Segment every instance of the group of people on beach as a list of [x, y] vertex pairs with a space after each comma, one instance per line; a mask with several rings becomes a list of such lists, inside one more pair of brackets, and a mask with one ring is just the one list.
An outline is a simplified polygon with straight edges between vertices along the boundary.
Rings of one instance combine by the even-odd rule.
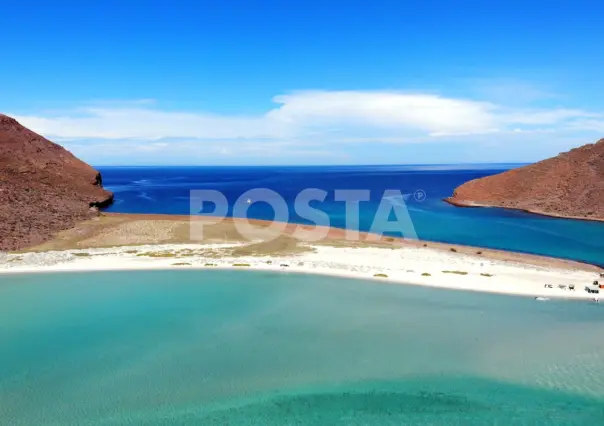
[[604, 289], [604, 272], [599, 274], [600, 279], [603, 279], [603, 283], [602, 284], [597, 280], [594, 281], [592, 285], [593, 288], [588, 290], [591, 293], [595, 293], [594, 300], [597, 303], [599, 303], [599, 295], [600, 289]]
[[[593, 300], [597, 303], [599, 303], [600, 294], [600, 290], [604, 290], [604, 273], [599, 273], [599, 280], [594, 280], [591, 286], [586, 286], [584, 290], [590, 294], [594, 294], [594, 298]], [[565, 285], [559, 285], [558, 287], [563, 290], [569, 290], [574, 291], [576, 286], [572, 285], [567, 286]], [[553, 288], [553, 284], [545, 284], [544, 287], [547, 288]]]

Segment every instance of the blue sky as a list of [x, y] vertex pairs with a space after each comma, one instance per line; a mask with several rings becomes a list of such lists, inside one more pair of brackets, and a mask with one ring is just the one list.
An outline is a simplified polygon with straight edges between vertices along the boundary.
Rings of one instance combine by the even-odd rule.
[[61, 144], [92, 164], [342, 164], [507, 162], [534, 161], [604, 137], [604, 61], [601, 19], [604, 3], [595, 1], [358, 1], [234, 1], [129, 1], [79, 2], [58, 0], [53, 2], [9, 2], [2, 5], [0, 84], [0, 111], [16, 117], [23, 124]]

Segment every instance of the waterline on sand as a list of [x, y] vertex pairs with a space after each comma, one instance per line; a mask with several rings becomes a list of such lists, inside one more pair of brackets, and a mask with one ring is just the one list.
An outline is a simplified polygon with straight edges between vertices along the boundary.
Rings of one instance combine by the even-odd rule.
[[272, 271], [309, 273], [354, 278], [368, 279], [401, 284], [412, 284], [433, 287], [541, 297], [557, 297], [589, 300], [594, 297], [584, 291], [584, 287], [592, 282], [597, 275], [592, 271], [568, 268], [530, 265], [457, 253], [447, 253], [437, 249], [408, 247], [400, 248], [306, 246], [307, 251], [291, 255], [233, 255], [233, 251], [242, 244], [157, 245], [86, 249], [17, 254], [9, 255], [0, 264], [0, 273], [18, 273], [123, 270], [166, 269], [180, 268], [193, 269], [246, 269]]

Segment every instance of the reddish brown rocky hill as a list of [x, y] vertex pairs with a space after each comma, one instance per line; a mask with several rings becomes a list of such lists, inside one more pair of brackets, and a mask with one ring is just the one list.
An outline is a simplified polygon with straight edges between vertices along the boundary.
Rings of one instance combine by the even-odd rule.
[[78, 159], [65, 149], [24, 127], [11, 117], [0, 114], [0, 250], [15, 250], [40, 243], [50, 238], [58, 231], [72, 227], [76, 222], [94, 215], [94, 207], [98, 207], [111, 203], [113, 195], [102, 188], [102, 180], [100, 174], [87, 164]]
[[445, 200], [457, 206], [492, 206], [517, 209], [548, 215], [596, 220], [604, 220], [604, 138], [594, 144], [589, 144], [540, 162], [494, 175], [470, 181], [455, 189], [453, 196]]

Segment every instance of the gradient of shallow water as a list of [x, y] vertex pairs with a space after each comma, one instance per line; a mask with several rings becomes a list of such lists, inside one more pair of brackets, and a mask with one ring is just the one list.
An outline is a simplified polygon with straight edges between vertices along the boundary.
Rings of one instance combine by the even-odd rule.
[[14, 425], [214, 425], [296, 425], [503, 424], [591, 425], [604, 423], [604, 307], [584, 302], [538, 302], [533, 299], [366, 282], [318, 276], [247, 271], [114, 272], [2, 276], [0, 283], [0, 423]]

